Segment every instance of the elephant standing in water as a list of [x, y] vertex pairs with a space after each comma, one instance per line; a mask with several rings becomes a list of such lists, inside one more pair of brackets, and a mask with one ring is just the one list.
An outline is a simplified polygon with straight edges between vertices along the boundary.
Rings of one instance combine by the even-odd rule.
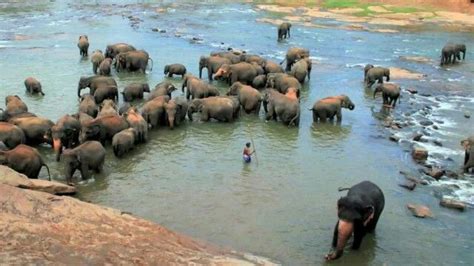
[[24, 143], [26, 142], [26, 138], [22, 129], [12, 124], [5, 122], [0, 122], [0, 141], [4, 143], [7, 147], [7, 148], [12, 149], [19, 145]]
[[164, 105], [167, 117], [167, 121], [170, 128], [170, 129], [174, 129], [174, 125], [178, 126], [184, 121], [187, 114], [188, 108], [188, 104], [187, 100], [182, 97], [178, 97], [173, 99], [172, 99], [167, 103]]
[[51, 141], [53, 145], [53, 149], [56, 155], [56, 161], [60, 161], [60, 156], [62, 152], [63, 147], [70, 149], [78, 145], [79, 145], [79, 136], [81, 128], [81, 124], [77, 118], [70, 115], [65, 115], [59, 119], [56, 124], [52, 126], [50, 131], [48, 133], [48, 137]]
[[100, 64], [98, 73], [99, 75], [110, 76], [111, 72], [112, 63], [112, 59], [108, 58], [105, 58]]
[[88, 36], [86, 35], [82, 35], [80, 36], [79, 37], [78, 43], [77, 45], [80, 51], [80, 55], [83, 57], [87, 57], [88, 55], [88, 51], [89, 45]]
[[93, 170], [99, 174], [102, 170], [106, 153], [105, 149], [100, 142], [96, 141], [87, 141], [73, 149], [66, 149], [63, 153], [62, 158], [64, 166], [65, 175], [67, 183], [70, 184], [71, 183], [71, 179], [75, 171], [78, 170], [81, 172], [81, 175], [84, 180], [89, 179], [90, 175], [89, 170]]
[[466, 50], [466, 45], [464, 44], [455, 44], [455, 52], [457, 57], [460, 62], [461, 60], [461, 59], [460, 53], [464, 53], [463, 54], [462, 60], [465, 60]]
[[24, 82], [27, 93], [34, 94], [38, 93], [44, 96], [45, 95], [43, 91], [42, 90], [42, 86], [41, 84], [36, 78], [32, 77], [28, 77]]
[[294, 63], [289, 74], [295, 77], [302, 85], [304, 82], [307, 75], [308, 79], [309, 81], [312, 67], [312, 63], [310, 59], [309, 58], [305, 58], [299, 60]]
[[166, 125], [166, 119], [165, 104], [170, 101], [170, 97], [166, 95], [162, 96], [159, 96], [151, 100], [150, 100], [143, 105], [142, 111], [142, 115], [147, 124], [151, 125], [151, 128], [155, 128], [159, 125]]
[[123, 98], [125, 102], [131, 102], [137, 99], [143, 99], [144, 97], [144, 92], [146, 92], [150, 93], [150, 88], [148, 84], [146, 83], [132, 83], [128, 85], [127, 85], [122, 92]]
[[200, 99], [196, 99], [192, 100], [188, 108], [188, 117], [191, 122], [193, 119], [193, 114], [196, 112], [200, 112], [201, 116], [200, 117], [201, 121], [209, 121], [210, 119], [214, 119], [221, 122], [232, 122], [236, 117], [234, 110], [234, 102], [231, 98], [218, 96], [216, 97], [212, 97]]
[[465, 153], [463, 168], [464, 173], [468, 173], [470, 169], [473, 169], [474, 167], [474, 136], [471, 136], [465, 140], [461, 141], [461, 145], [464, 147]]
[[222, 57], [218, 56], [202, 56], [200, 57], [199, 66], [199, 78], [202, 78], [202, 70], [203, 68], [207, 68], [208, 76], [208, 80], [211, 81], [213, 80], [213, 74], [217, 73], [218, 69], [223, 65], [225, 64], [229, 65], [233, 62], [227, 58]]
[[97, 116], [98, 112], [98, 107], [93, 96], [89, 94], [83, 94], [80, 99], [79, 112], [81, 113], [85, 113], [94, 118]]
[[[167, 81], [163, 81], [163, 82], [158, 83], [153, 90], [151, 90], [149, 95], [148, 97], [148, 101], [160, 96], [168, 96], [170, 99], [172, 96], [172, 92], [176, 90], [177, 89], [171, 82]], [[185, 86], [186, 80], [186, 78], [184, 82], [183, 81], [183, 86]], [[184, 88], [183, 91], [184, 93]]]
[[107, 116], [99, 117], [87, 122], [82, 125], [81, 130], [80, 141], [83, 143], [89, 140], [95, 140], [100, 141], [104, 146], [107, 140], [112, 140], [113, 136], [120, 131], [129, 127], [129, 125], [125, 118], [118, 115]]
[[138, 111], [136, 107], [130, 107], [125, 113], [124, 111], [124, 116], [130, 127], [135, 129], [137, 133], [137, 142], [140, 143], [144, 143], [148, 141], [148, 125], [144, 118], [143, 117]]
[[347, 108], [352, 111], [355, 107], [355, 106], [348, 96], [344, 95], [337, 96], [333, 96], [324, 98], [316, 102], [310, 110], [313, 112], [313, 122], [319, 122], [317, 121], [326, 122], [328, 118], [331, 122], [333, 119], [335, 115], [339, 123], [342, 119], [342, 108]]
[[105, 57], [113, 59], [120, 53], [123, 53], [131, 51], [136, 51], [135, 47], [134, 47], [131, 45], [124, 43], [115, 43], [117, 44], [107, 45], [105, 52]]
[[47, 134], [51, 129], [54, 124], [51, 120], [44, 118], [38, 117], [16, 117], [10, 120], [9, 122], [17, 126], [23, 130], [25, 134], [26, 139], [26, 143], [34, 145], [38, 144], [47, 143], [50, 141], [44, 137], [48, 135]]
[[274, 119], [276, 121], [279, 119], [285, 124], [289, 126], [293, 125], [298, 126], [300, 118], [300, 110], [299, 101], [288, 97], [284, 95], [273, 89], [267, 89], [265, 93], [263, 103], [264, 109], [266, 113], [266, 120]]
[[247, 85], [243, 85], [243, 84], [239, 82], [235, 82], [230, 88], [227, 95], [234, 95], [238, 97], [239, 102], [246, 113], [254, 112], [258, 115], [260, 110], [262, 100], [262, 96], [259, 91], [252, 87]]
[[197, 99], [210, 97], [215, 96], [219, 96], [220, 94], [217, 88], [206, 82], [191, 75], [186, 75], [184, 81], [183, 80], [182, 90], [184, 93], [184, 88], [187, 88], [186, 93], [186, 98], [187, 100], [192, 99]]
[[278, 28], [278, 41], [280, 41], [287, 38], [290, 38], [290, 30], [292, 26], [292, 24], [287, 22], [283, 22], [285, 23], [281, 23]]
[[6, 109], [6, 113], [7, 119], [21, 114], [23, 113], [27, 113], [28, 112], [28, 108], [26, 104], [22, 101], [20, 97], [16, 95], [8, 95], [10, 96], [6, 96], [5, 101]]
[[37, 150], [29, 146], [21, 144], [11, 150], [5, 151], [0, 151], [0, 164], [5, 165], [20, 173], [25, 174], [29, 178], [33, 179], [37, 179], [40, 171], [43, 166], [45, 166], [48, 172], [49, 180], [51, 180], [51, 177], [49, 168], [44, 162], [41, 156]]
[[[339, 199], [337, 203], [338, 221], [335, 226], [332, 244], [332, 247], [337, 250], [324, 256], [328, 261], [340, 258], [343, 254], [344, 247], [352, 234], [354, 238], [352, 245], [352, 249], [359, 249], [364, 236], [369, 233], [374, 231], [385, 204], [384, 195], [381, 189], [376, 185], [369, 181], [364, 181], [351, 187], [346, 196]], [[339, 189], [341, 191], [347, 189]]]
[[228, 84], [231, 85], [235, 82], [239, 81], [239, 82], [250, 85], [258, 74], [257, 70], [252, 64], [245, 62], [229, 65], [225, 64], [220, 67], [216, 73], [215, 77], [219, 77], [221, 76], [228, 79]]
[[105, 58], [101, 50], [95, 50], [92, 55], [91, 58], [91, 62], [93, 66], [93, 73], [96, 74], [97, 74], [97, 70], [100, 64]]
[[172, 64], [170, 65], [166, 65], [164, 69], [164, 74], [167, 75], [169, 76], [167, 77], [173, 77], [173, 75], [181, 75], [183, 79], [187, 71], [185, 66], [181, 64]]
[[288, 89], [291, 88], [295, 88], [297, 92], [297, 96], [299, 97], [300, 93], [301, 85], [298, 80], [294, 77], [285, 73], [273, 73], [275, 74], [271, 74], [267, 75], [267, 82], [266, 87], [269, 88], [273, 88], [279, 92], [283, 94], [286, 94]]
[[309, 50], [304, 48], [297, 47], [293, 47], [288, 49], [285, 59], [279, 64], [281, 64], [286, 61], [286, 66], [285, 71], [289, 72], [290, 71], [293, 64], [298, 60], [305, 58], [309, 58], [310, 54]]
[[149, 56], [147, 52], [143, 50], [136, 51], [132, 51], [119, 53], [115, 58], [116, 62], [116, 69], [118, 73], [123, 70], [132, 72], [134, 71], [138, 71], [144, 74], [148, 65], [148, 61], [152, 61], [151, 62], [150, 72], [153, 68], [153, 60]]
[[113, 136], [112, 143], [113, 151], [115, 156], [119, 158], [120, 158], [129, 151], [133, 149], [137, 141], [138, 133], [134, 128], [128, 128], [119, 132]]
[[399, 98], [401, 89], [399, 85], [391, 83], [385, 83], [381, 84], [378, 84], [375, 89], [374, 92], [374, 99], [378, 92], [382, 92], [383, 102], [384, 106], [391, 106], [393, 109], [396, 105], [397, 100], [400, 102]]
[[386, 77], [386, 82], [390, 81], [390, 70], [389, 68], [379, 67], [375, 67], [368, 69], [365, 80], [365, 83], [366, 87], [371, 88], [373, 84], [374, 84], [377, 80], [379, 84], [383, 84], [383, 77]]

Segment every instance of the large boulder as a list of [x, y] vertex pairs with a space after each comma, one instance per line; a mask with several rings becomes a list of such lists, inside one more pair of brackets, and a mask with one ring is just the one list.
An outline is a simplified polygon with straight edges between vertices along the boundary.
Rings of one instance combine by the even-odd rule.
[[266, 259], [227, 250], [199, 242], [180, 234], [171, 231], [159, 225], [143, 220], [113, 209], [98, 206], [65, 196], [55, 196], [47, 193], [18, 188], [0, 183], [0, 243], [0, 265], [105, 265], [212, 265], [274, 265]]
[[57, 195], [72, 195], [76, 193], [76, 187], [66, 185], [58, 182], [36, 179], [29, 179], [25, 175], [21, 174], [10, 168], [5, 166], [0, 165], [0, 184], [3, 184], [15, 187], [41, 191]]

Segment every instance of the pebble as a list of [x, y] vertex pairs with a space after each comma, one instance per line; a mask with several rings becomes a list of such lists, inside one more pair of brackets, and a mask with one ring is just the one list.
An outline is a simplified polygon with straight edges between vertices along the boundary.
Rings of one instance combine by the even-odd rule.
[[407, 208], [411, 211], [414, 216], [420, 218], [424, 218], [429, 217], [427, 218], [432, 218], [434, 217], [431, 211], [428, 207], [423, 205], [407, 204]]
[[469, 112], [464, 112], [464, 117], [468, 119], [472, 116], [471, 115]]

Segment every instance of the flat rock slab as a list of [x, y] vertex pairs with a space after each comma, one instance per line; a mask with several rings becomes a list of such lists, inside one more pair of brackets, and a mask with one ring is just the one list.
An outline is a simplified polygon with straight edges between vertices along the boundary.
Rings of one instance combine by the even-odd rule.
[[19, 173], [8, 167], [0, 165], [0, 184], [4, 184], [10, 186], [46, 192], [51, 194], [60, 195], [72, 195], [76, 193], [76, 187], [66, 185], [58, 182], [36, 179], [29, 179], [24, 175]]
[[423, 205], [407, 204], [407, 208], [411, 211], [414, 216], [420, 218], [424, 218], [429, 217], [427, 218], [432, 218], [434, 217], [431, 211], [428, 207]]
[[390, 78], [393, 79], [412, 79], [419, 80], [424, 78], [427, 76], [424, 74], [418, 73], [410, 71], [410, 70], [399, 68], [394, 67], [390, 67]]
[[398, 57], [402, 60], [407, 61], [409, 61], [421, 63], [429, 63], [433, 61], [432, 59], [426, 57], [418, 56], [402, 56]]
[[449, 208], [456, 209], [460, 211], [464, 211], [467, 208], [465, 203], [452, 199], [444, 198], [440, 201], [440, 205], [444, 207]]
[[0, 243], [0, 265], [140, 265], [275, 265], [267, 259], [236, 252], [199, 242], [188, 237], [169, 230], [157, 224], [140, 219], [111, 208], [107, 208], [84, 202], [71, 197], [55, 196], [47, 193], [22, 189], [0, 183]]

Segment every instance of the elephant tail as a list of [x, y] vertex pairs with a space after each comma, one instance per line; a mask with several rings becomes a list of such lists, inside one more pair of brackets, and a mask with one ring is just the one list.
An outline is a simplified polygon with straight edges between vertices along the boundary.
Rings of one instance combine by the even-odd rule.
[[42, 166], [45, 166], [47, 170], [48, 174], [48, 180], [51, 181], [51, 177], [50, 170], [48, 166], [48, 165], [43, 162]]
[[151, 61], [151, 64], [150, 71], [152, 71], [154, 63], [152, 58], [147, 59]]

